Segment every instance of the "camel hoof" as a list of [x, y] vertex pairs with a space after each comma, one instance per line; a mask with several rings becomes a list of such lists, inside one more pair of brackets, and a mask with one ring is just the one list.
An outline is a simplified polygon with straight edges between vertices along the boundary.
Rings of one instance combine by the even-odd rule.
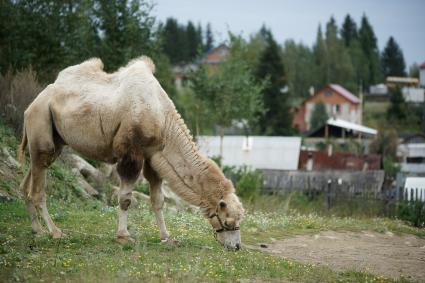
[[178, 246], [180, 245], [179, 241], [176, 240], [170, 237], [167, 238], [160, 241], [162, 242], [160, 243], [165, 244], [169, 246]]
[[53, 231], [51, 234], [52, 238], [54, 239], [65, 238], [67, 235], [60, 230], [55, 230], [57, 231]]
[[124, 245], [129, 244], [133, 244], [135, 241], [132, 237], [128, 236], [117, 236], [116, 241], [121, 244]]

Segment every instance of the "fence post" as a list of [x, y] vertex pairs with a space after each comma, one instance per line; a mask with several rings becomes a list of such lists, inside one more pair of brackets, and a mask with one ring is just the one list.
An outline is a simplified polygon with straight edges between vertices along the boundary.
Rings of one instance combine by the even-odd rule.
[[331, 186], [332, 180], [330, 179], [328, 179], [327, 186], [327, 207], [329, 211], [331, 207]]

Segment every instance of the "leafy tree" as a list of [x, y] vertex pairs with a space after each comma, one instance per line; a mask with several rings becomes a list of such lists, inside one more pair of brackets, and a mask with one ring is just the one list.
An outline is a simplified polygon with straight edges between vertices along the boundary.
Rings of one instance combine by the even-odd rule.
[[358, 38], [357, 28], [356, 24], [349, 14], [347, 14], [342, 25], [341, 32], [340, 30], [341, 36], [344, 41], [345, 46], [350, 46], [351, 42], [356, 39]]
[[361, 24], [359, 31], [359, 40], [362, 47], [363, 52], [366, 59], [366, 65], [369, 70], [369, 73], [363, 75], [361, 79], [364, 87], [368, 87], [373, 84], [377, 83], [381, 80], [382, 76], [380, 68], [380, 63], [379, 52], [377, 44], [377, 39], [374, 32], [372, 27], [367, 19], [366, 15], [362, 15]]
[[315, 129], [325, 124], [329, 118], [328, 114], [327, 113], [326, 108], [324, 103], [320, 101], [321, 102], [316, 103], [314, 106], [313, 110], [312, 115], [309, 122], [310, 124], [310, 129]]
[[154, 19], [150, 15], [152, 6], [146, 2], [139, 0], [117, 0], [113, 1], [105, 0], [95, 0], [96, 13], [99, 21], [99, 29], [103, 35], [101, 47], [101, 55], [104, 60], [105, 66], [107, 70], [114, 70], [121, 66], [133, 58], [142, 54], [152, 55], [157, 48], [154, 44], [154, 36], [153, 32]]
[[385, 76], [406, 76], [405, 67], [406, 69], [404, 58], [402, 51], [397, 43], [391, 35], [382, 53], [382, 60], [381, 58], [383, 72]]
[[296, 43], [292, 40], [287, 40], [284, 44], [282, 52], [282, 59], [284, 64], [289, 90], [293, 99], [298, 101], [309, 96], [309, 88], [318, 84], [315, 77], [315, 68], [314, 55], [311, 49], [301, 43]]
[[196, 97], [206, 105], [210, 112], [206, 115], [217, 125], [220, 126], [220, 135], [222, 141], [224, 134], [224, 128], [231, 126], [233, 122], [238, 121], [250, 124], [255, 121], [255, 114], [262, 111], [263, 107], [261, 99], [261, 93], [264, 87], [264, 82], [257, 82], [249, 70], [249, 66], [237, 57], [231, 57], [220, 65], [215, 72], [208, 74], [205, 68], [200, 68], [195, 74], [193, 80], [193, 87]]
[[292, 122], [292, 116], [289, 109], [289, 94], [282, 91], [287, 84], [285, 76], [284, 66], [282, 61], [280, 48], [274, 39], [272, 33], [268, 30], [264, 30], [263, 33], [267, 44], [260, 56], [257, 68], [255, 74], [259, 81], [268, 80], [269, 82], [263, 91], [263, 99], [266, 110], [265, 114], [261, 115], [259, 121], [259, 129], [262, 134], [271, 135], [289, 135], [293, 133]]
[[407, 106], [401, 91], [400, 88], [397, 88], [391, 91], [390, 106], [387, 111], [387, 115], [390, 120], [402, 120], [406, 118], [408, 113], [407, 112]]
[[410, 67], [409, 70], [409, 74], [408, 72], [409, 77], [418, 78], [419, 80], [419, 76], [420, 72], [419, 67], [417, 63], [413, 63]]

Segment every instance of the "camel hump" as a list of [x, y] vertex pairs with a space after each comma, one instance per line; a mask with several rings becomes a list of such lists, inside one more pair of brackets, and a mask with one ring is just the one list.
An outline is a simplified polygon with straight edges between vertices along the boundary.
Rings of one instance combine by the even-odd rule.
[[155, 73], [155, 69], [156, 69], [155, 65], [153, 61], [150, 57], [143, 55], [139, 57], [131, 60], [127, 65], [126, 67], [128, 67], [134, 64], [139, 62], [143, 62], [148, 68], [152, 73], [153, 74]]

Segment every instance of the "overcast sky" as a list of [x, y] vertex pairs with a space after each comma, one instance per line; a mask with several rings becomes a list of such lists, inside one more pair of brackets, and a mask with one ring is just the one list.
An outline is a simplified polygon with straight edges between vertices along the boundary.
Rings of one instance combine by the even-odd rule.
[[247, 36], [258, 31], [263, 23], [271, 29], [279, 43], [283, 43], [287, 38], [302, 42], [311, 46], [315, 40], [318, 24], [321, 23], [323, 27], [333, 14], [339, 26], [348, 12], [359, 25], [362, 14], [366, 13], [378, 39], [380, 51], [391, 35], [396, 39], [403, 51], [407, 66], [415, 62], [420, 64], [425, 61], [425, 0], [357, 0], [353, 1], [343, 0], [280, 0], [264, 0], [260, 1], [246, 0], [217, 0], [213, 1], [199, 0], [153, 0], [155, 6], [153, 13], [159, 21], [164, 21], [168, 17], [173, 17], [183, 24], [190, 20], [196, 23], [200, 23], [204, 26], [210, 21], [217, 41], [221, 41], [227, 39], [227, 30]]

